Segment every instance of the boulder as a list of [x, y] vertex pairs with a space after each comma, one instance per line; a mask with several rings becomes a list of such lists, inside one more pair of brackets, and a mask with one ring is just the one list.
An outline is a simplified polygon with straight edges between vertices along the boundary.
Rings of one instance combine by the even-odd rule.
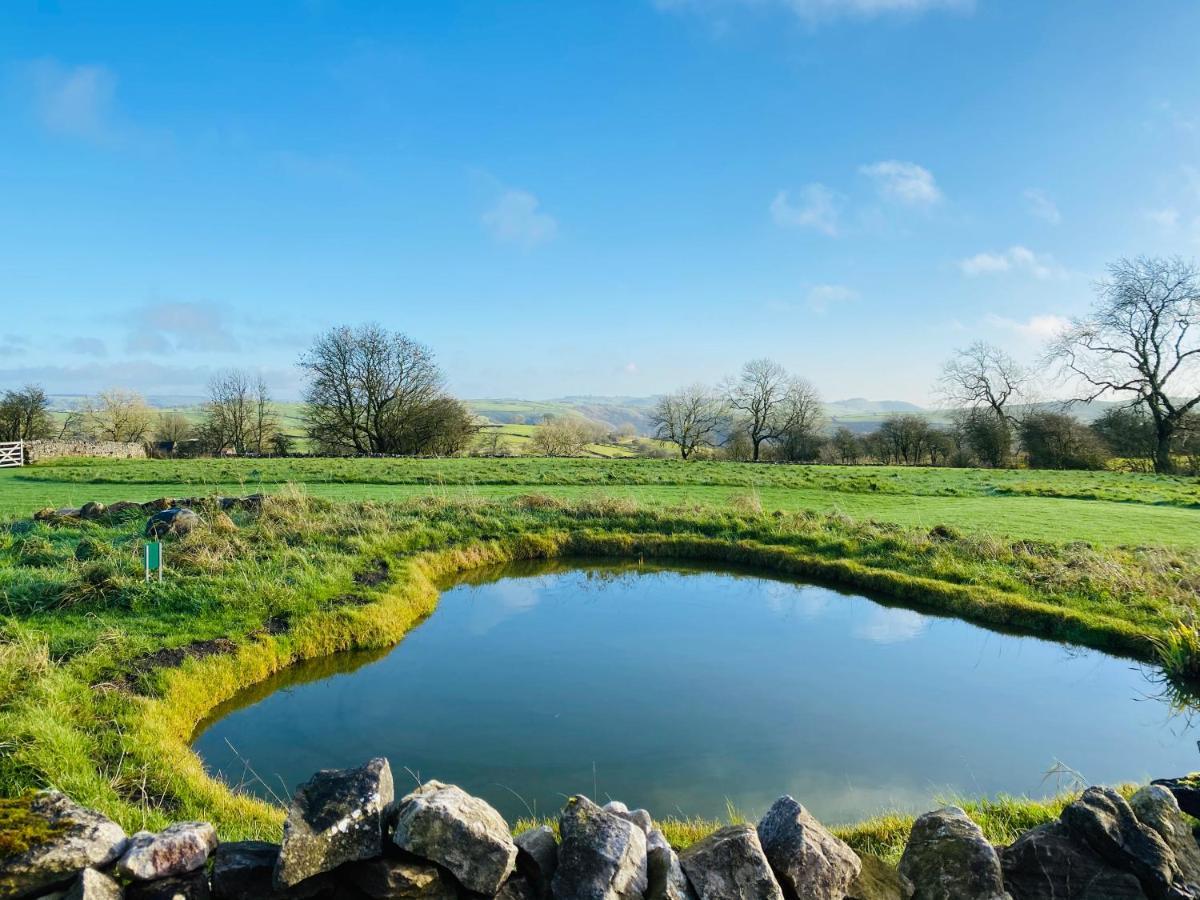
[[913, 886], [899, 871], [897, 867], [874, 855], [864, 854], [859, 857], [861, 866], [859, 873], [850, 884], [846, 894], [846, 900], [910, 900], [913, 894]]
[[407, 854], [396, 857], [381, 858], [349, 864], [346, 870], [349, 878], [362, 893], [374, 900], [388, 900], [392, 898], [425, 898], [429, 900], [457, 900], [458, 894], [457, 888], [435, 865]]
[[648, 887], [645, 896], [648, 900], [694, 900], [695, 896], [680, 864], [678, 855], [666, 839], [662, 831], [656, 827], [652, 827], [647, 837], [647, 863]]
[[1165, 787], [1174, 795], [1181, 810], [1186, 814], [1195, 818], [1200, 818], [1200, 775], [1190, 775], [1181, 778], [1163, 779], [1153, 780], [1151, 784]]
[[495, 896], [495, 900], [536, 900], [537, 894], [533, 886], [526, 877], [518, 873], [514, 873], [502, 886]]
[[518, 853], [516, 862], [517, 868], [526, 878], [534, 890], [537, 897], [547, 900], [551, 895], [551, 883], [557, 866], [558, 852], [558, 842], [553, 830], [548, 826], [541, 826], [522, 833], [515, 838]]
[[1055, 821], [1030, 830], [1000, 852], [1005, 885], [1015, 900], [1146, 900], [1146, 895], [1136, 877], [1109, 864], [1085, 843], [1076, 838], [1062, 822]]
[[116, 867], [118, 873], [125, 878], [137, 881], [150, 881], [184, 874], [204, 866], [217, 844], [217, 833], [211, 824], [202, 822], [180, 822], [172, 825], [158, 833], [139, 832], [130, 839], [124, 854], [119, 860]]
[[857, 856], [846, 844], [826, 830], [802, 805], [790, 796], [783, 796], [773, 804], [758, 824], [757, 833], [764, 852], [780, 884], [794, 895], [812, 900], [843, 900], [851, 883], [861, 870], [861, 864]]
[[1178, 872], [1174, 855], [1158, 833], [1139, 822], [1129, 805], [1120, 794], [1109, 788], [1089, 787], [1080, 798], [1067, 806], [1059, 817], [1075, 838], [1084, 842], [1112, 866], [1130, 872], [1138, 878], [1144, 891], [1152, 898], [1165, 897]]
[[614, 813], [606, 812], [586, 797], [581, 795], [570, 798], [560, 816], [561, 843], [552, 888], [554, 897], [578, 900], [631, 900], [642, 897], [648, 886], [646, 838], [640, 828]]
[[322, 875], [311, 878], [289, 889], [276, 889], [273, 882], [274, 871], [280, 851], [280, 845], [258, 841], [220, 843], [214, 854], [210, 881], [213, 897], [217, 900], [306, 900], [326, 893], [332, 884], [330, 876]]
[[110, 877], [94, 869], [89, 868], [82, 871], [72, 886], [63, 896], [65, 900], [122, 900], [124, 893], [120, 885]]
[[298, 789], [289, 808], [284, 825], [283, 839], [274, 874], [275, 887], [288, 887], [330, 870], [343, 863], [376, 857], [382, 855], [385, 826], [385, 811], [394, 798], [393, 780], [388, 760], [375, 758], [358, 768], [320, 771]]
[[200, 525], [201, 521], [200, 516], [190, 509], [174, 507], [154, 513], [148, 520], [144, 529], [144, 536], [149, 539], [160, 539], [169, 535], [180, 536], [188, 534]]
[[770, 867], [755, 828], [749, 825], [733, 825], [718, 830], [680, 853], [680, 864], [699, 900], [783, 900], [784, 894]]
[[517, 849], [505, 820], [492, 806], [455, 786], [431, 780], [402, 799], [395, 809], [393, 841], [399, 848], [447, 868], [466, 889], [479, 893], [495, 894], [515, 868]]
[[958, 807], [948, 807], [921, 816], [915, 822], [899, 865], [899, 872], [913, 884], [913, 900], [1012, 900], [1004, 890], [999, 857], [978, 826]]
[[80, 517], [89, 520], [95, 520], [105, 516], [106, 508], [104, 504], [96, 501], [91, 501], [84, 504], [80, 509]]
[[104, 515], [105, 519], [111, 522], [115, 520], [119, 520], [136, 512], [140, 513], [142, 510], [141, 504], [130, 501], [118, 501], [107, 506]]
[[1133, 813], [1141, 823], [1155, 831], [1172, 852], [1178, 869], [1177, 881], [1194, 886], [1200, 886], [1200, 847], [1184, 819], [1177, 801], [1172, 792], [1164, 786], [1153, 784], [1138, 790], [1129, 801]]
[[639, 808], [631, 811], [625, 804], [619, 801], [610, 801], [602, 807], [605, 811], [613, 813], [636, 825], [648, 836], [653, 825], [652, 818], [647, 810]]
[[[127, 837], [123, 829], [103, 815], [77, 805], [58, 791], [44, 791], [28, 797], [28, 809], [20, 811], [28, 820], [29, 842], [20, 851], [0, 859], [0, 897], [16, 898], [31, 896], [68, 881], [87, 868], [102, 868], [117, 859], [125, 849]], [[21, 802], [21, 797], [7, 802], [14, 805]], [[16, 817], [15, 811], [9, 818], [10, 824]]]
[[126, 900], [210, 900], [211, 894], [207, 877], [203, 871], [195, 871], [186, 875], [168, 878], [156, 881], [135, 882], [128, 887], [126, 893]]

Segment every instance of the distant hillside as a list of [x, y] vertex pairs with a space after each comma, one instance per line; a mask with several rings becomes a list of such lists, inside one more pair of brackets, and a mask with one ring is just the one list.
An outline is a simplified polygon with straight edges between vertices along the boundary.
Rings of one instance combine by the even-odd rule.
[[906, 401], [890, 400], [875, 401], [862, 398], [854, 398], [845, 400], [833, 401], [825, 403], [827, 411], [830, 415], [845, 414], [890, 413], [919, 413], [925, 411], [922, 407]]
[[499, 424], [538, 424], [546, 415], [559, 416], [580, 416], [615, 431], [628, 423], [640, 434], [647, 434], [650, 429], [649, 414], [657, 398], [582, 396], [574, 396], [542, 401], [531, 401], [515, 399], [476, 399], [464, 401], [473, 412]]

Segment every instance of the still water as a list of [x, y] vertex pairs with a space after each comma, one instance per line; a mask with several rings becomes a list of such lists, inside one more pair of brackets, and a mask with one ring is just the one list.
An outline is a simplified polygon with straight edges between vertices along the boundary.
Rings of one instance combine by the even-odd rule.
[[951, 793], [1048, 795], [1062, 783], [1046, 772], [1061, 762], [1094, 783], [1146, 779], [1198, 769], [1196, 734], [1157, 694], [1151, 671], [1127, 660], [927, 615], [830, 588], [733, 570], [556, 561], [476, 572], [445, 590], [436, 611], [390, 651], [342, 655], [299, 665], [240, 694], [199, 727], [194, 746], [212, 772], [246, 791], [289, 798], [294, 787], [319, 768], [354, 766], [377, 754], [390, 758], [400, 792], [417, 776], [453, 782], [489, 800], [511, 819], [528, 813], [551, 814], [575, 791], [646, 807], [655, 815], [721, 816], [729, 804], [748, 814], [760, 813], [780, 793], [791, 793], [827, 822], [849, 821], [890, 808], [920, 812]]

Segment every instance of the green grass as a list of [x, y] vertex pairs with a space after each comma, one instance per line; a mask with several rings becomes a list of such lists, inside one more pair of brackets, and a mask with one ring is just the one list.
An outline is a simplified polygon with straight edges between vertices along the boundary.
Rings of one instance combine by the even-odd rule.
[[[425, 496], [400, 502], [333, 502], [282, 486], [260, 509], [233, 510], [236, 530], [205, 527], [170, 548], [171, 574], [162, 584], [140, 580], [141, 513], [114, 522], [19, 522], [0, 531], [0, 794], [12, 798], [31, 788], [53, 786], [137, 829], [187, 817], [213, 820], [224, 838], [278, 837], [282, 811], [211, 780], [187, 745], [195, 727], [214, 706], [295, 661], [351, 649], [391, 646], [436, 606], [439, 585], [458, 571], [518, 559], [575, 556], [706, 560], [745, 565], [887, 595], [916, 608], [1148, 659], [1182, 621], [1195, 621], [1200, 548], [1124, 548], [1023, 540], [946, 528], [905, 528], [883, 521], [858, 521], [841, 514], [764, 511], [759, 494], [743, 490], [728, 503], [673, 507], [613, 497], [586, 486], [592, 496], [565, 501], [542, 490], [508, 498]], [[32, 480], [51, 488], [157, 490], [163, 466], [40, 467], [25, 474], [74, 473], [74, 481]], [[906, 817], [886, 817], [848, 829], [856, 846], [891, 855], [907, 830]], [[991, 828], [1054, 812], [1050, 806], [1021, 800], [980, 807]], [[1195, 514], [1183, 507], [1048, 499], [1046, 503], [1099, 503], [1109, 508]], [[383, 560], [391, 562], [388, 581], [368, 588], [354, 578]], [[789, 470], [742, 466], [748, 477], [796, 477]], [[1038, 501], [1038, 497], [967, 497], [949, 499], [985, 503]], [[703, 830], [705, 823], [671, 823], [678, 840]], [[687, 467], [641, 468], [637, 472], [687, 477]], [[84, 471], [100, 477], [107, 468], [110, 484], [83, 484]], [[377, 472], [431, 471], [382, 463]], [[732, 468], [713, 470], [718, 477], [742, 477]]]
[[1039, 540], [1086, 541], [1099, 545], [1200, 547], [1200, 483], [1197, 479], [1111, 472], [1047, 472], [885, 467], [784, 466], [634, 459], [445, 459], [441, 460], [373, 459], [332, 460], [318, 459], [67, 462], [0, 471], [0, 518], [27, 515], [41, 507], [207, 493], [234, 494], [276, 490], [288, 483], [303, 484], [310, 495], [341, 500], [400, 500], [421, 496], [501, 498], [536, 490], [566, 499], [583, 499], [600, 493], [656, 506], [687, 505], [726, 506], [734, 497], [753, 492], [766, 510], [833, 512], [913, 527], [946, 524], [965, 531]]

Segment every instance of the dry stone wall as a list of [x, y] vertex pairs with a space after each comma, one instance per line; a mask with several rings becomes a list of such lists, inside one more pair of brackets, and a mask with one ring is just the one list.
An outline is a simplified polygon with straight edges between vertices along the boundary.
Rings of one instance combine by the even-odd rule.
[[27, 462], [34, 463], [56, 458], [73, 457], [93, 457], [115, 459], [141, 459], [147, 457], [145, 446], [139, 442], [85, 441], [39, 440], [25, 443]]
[[0, 898], [19, 900], [285, 900], [384, 900], [401, 897], [439, 900], [885, 900], [1199, 900], [1200, 850], [1172, 789], [1158, 783], [1142, 789], [1129, 801], [1111, 788], [1090, 787], [1054, 821], [1026, 832], [1008, 847], [994, 847], [962, 810], [951, 806], [917, 818], [898, 868], [876, 857], [856, 854], [789, 796], [780, 797], [758, 824], [730, 825], [676, 853], [648, 813], [612, 801], [601, 807], [582, 795], [569, 798], [555, 829], [543, 826], [513, 837], [508, 824], [492, 806], [455, 786], [431, 781], [397, 799], [389, 761], [378, 757], [355, 769], [320, 771], [298, 789], [288, 810], [281, 844], [252, 841], [220, 843], [211, 824], [181, 821], [157, 833], [126, 834], [117, 824], [51, 790], [28, 797], [28, 814], [46, 826], [31, 830], [43, 837], [0, 858]]

